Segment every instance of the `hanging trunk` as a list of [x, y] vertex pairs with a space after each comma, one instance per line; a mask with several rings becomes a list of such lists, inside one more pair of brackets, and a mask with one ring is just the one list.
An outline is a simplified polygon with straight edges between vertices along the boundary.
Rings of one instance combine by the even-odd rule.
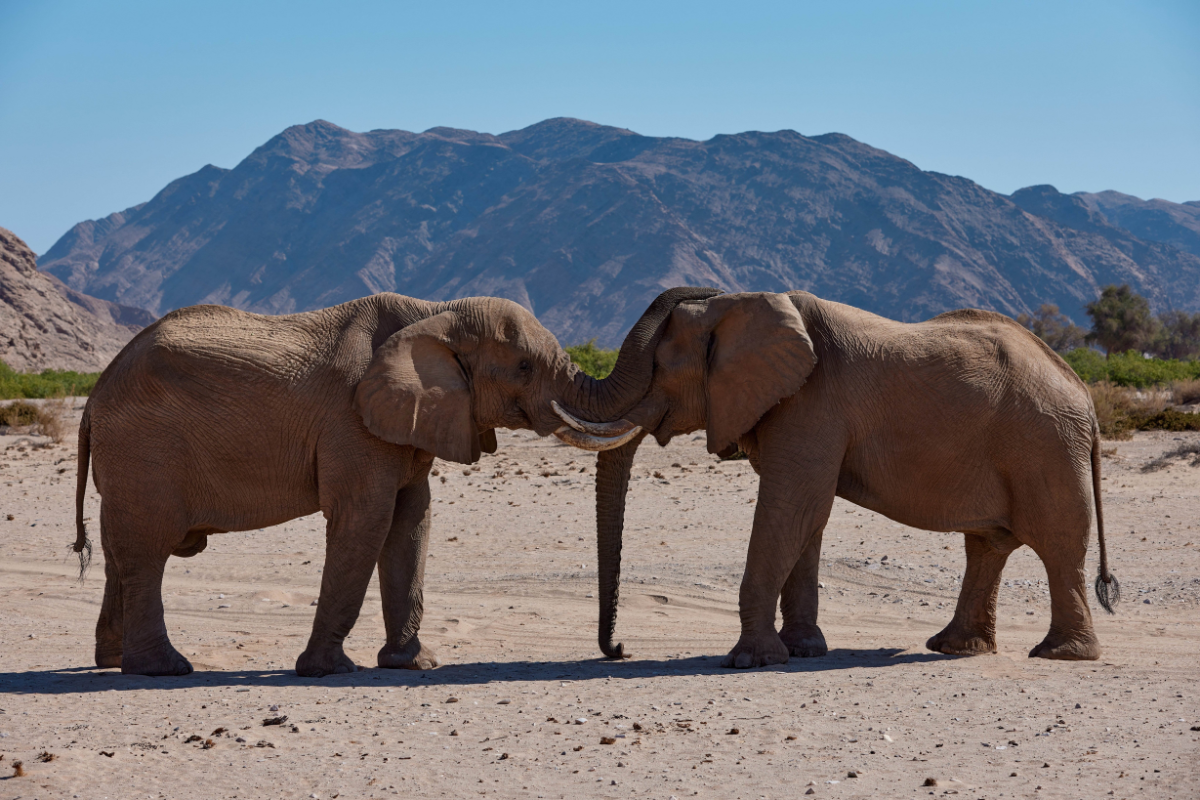
[[596, 380], [582, 372], [576, 374], [574, 380], [574, 395], [567, 398], [574, 408], [581, 412], [580, 416], [592, 421], [604, 422], [618, 418], [639, 402], [649, 388], [653, 370], [654, 351], [662, 337], [668, 317], [680, 302], [706, 299], [721, 293], [720, 290], [710, 288], [679, 287], [665, 291], [659, 295], [625, 337], [613, 372], [606, 379]]
[[599, 599], [599, 647], [607, 658], [628, 658], [621, 644], [613, 645], [619, 592], [620, 566], [625, 505], [632, 464], [638, 447], [645, 436], [644, 431], [621, 447], [599, 453], [597, 465], [596, 492]]

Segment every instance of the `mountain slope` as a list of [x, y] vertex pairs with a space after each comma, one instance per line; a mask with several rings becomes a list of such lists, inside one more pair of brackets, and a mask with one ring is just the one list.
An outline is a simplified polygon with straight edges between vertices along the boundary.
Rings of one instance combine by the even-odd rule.
[[553, 119], [499, 136], [439, 127], [420, 134], [398, 131], [350, 132], [324, 121], [288, 128], [229, 171], [210, 166], [172, 183], [148, 203], [72, 229], [41, 260], [41, 266], [76, 290], [160, 312], [197, 302], [219, 302], [269, 314], [317, 308], [385, 289], [438, 300], [480, 293], [509, 297], [531, 309], [567, 344], [597, 337], [602, 345], [614, 345], [661, 289], [678, 284], [714, 285], [727, 290], [807, 290], [899, 319], [918, 320], [952, 308], [972, 306], [1016, 314], [1050, 301], [1077, 318], [1104, 283], [1129, 283], [1158, 306], [1200, 310], [1200, 257], [1105, 228], [1078, 228], [960, 178], [933, 173], [838, 133], [808, 138], [792, 131], [717, 136], [705, 142], [641, 136], [630, 131], [572, 119]]
[[1089, 208], [1102, 214], [1110, 224], [1121, 227], [1140, 238], [1164, 243], [1194, 255], [1200, 256], [1200, 201], [1176, 203], [1160, 199], [1143, 200], [1139, 198], [1113, 191], [1095, 193], [1077, 193], [1073, 195], [1084, 202]]
[[0, 359], [17, 371], [40, 371], [46, 369], [97, 371], [103, 369], [135, 333], [155, 318], [143, 309], [126, 307], [85, 295], [68, 288], [54, 277], [38, 271], [35, 256], [22, 240], [10, 231], [0, 227]]

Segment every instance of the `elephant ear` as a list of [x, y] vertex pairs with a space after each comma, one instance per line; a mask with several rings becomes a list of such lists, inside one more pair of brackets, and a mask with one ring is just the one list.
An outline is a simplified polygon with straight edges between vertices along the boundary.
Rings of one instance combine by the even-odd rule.
[[368, 430], [377, 437], [395, 444], [416, 447], [443, 459], [460, 463], [475, 463], [480, 457], [481, 443], [471, 411], [470, 385], [452, 347], [453, 318], [450, 312], [444, 312], [407, 327], [394, 334], [376, 350], [355, 392], [354, 405]]
[[814, 368], [817, 360], [802, 318], [788, 296], [780, 294], [755, 293], [723, 296], [709, 301], [709, 312], [719, 315], [709, 343], [707, 382], [707, 436], [709, 453], [722, 453], [736, 448], [738, 438], [752, 429], [766, 412], [801, 388]]

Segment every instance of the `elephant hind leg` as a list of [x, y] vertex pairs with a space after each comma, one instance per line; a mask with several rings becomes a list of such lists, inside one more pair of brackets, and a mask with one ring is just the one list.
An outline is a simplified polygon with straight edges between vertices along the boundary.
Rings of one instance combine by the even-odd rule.
[[1099, 642], [1095, 634], [1087, 599], [1087, 583], [1082, 557], [1078, 564], [1062, 563], [1066, 559], [1060, 558], [1048, 562], [1043, 558], [1046, 567], [1051, 598], [1051, 627], [1045, 638], [1029, 652], [1029, 656], [1052, 659], [1073, 660], [1097, 660], [1101, 654]]
[[1021, 544], [1009, 531], [989, 531], [982, 533], [965, 534], [966, 567], [961, 590], [953, 619], [943, 630], [928, 640], [925, 646], [930, 650], [952, 655], [976, 655], [996, 652], [996, 607], [1000, 577], [1010, 553]]
[[95, 661], [98, 668], [120, 668], [122, 664], [123, 610], [120, 579], [114, 558], [105, 544], [105, 537], [102, 530], [101, 539], [105, 563], [105, 586], [101, 609], [96, 627]]
[[[156, 676], [185, 675], [192, 672], [192, 665], [171, 645], [166, 629], [162, 599], [162, 579], [166, 563], [172, 549], [185, 535], [182, 529], [175, 535], [147, 529], [146, 523], [138, 519], [128, 519], [101, 507], [102, 540], [106, 559], [106, 594], [100, 622], [104, 627], [103, 634], [98, 624], [97, 637], [97, 662], [103, 656], [106, 662], [100, 666], [120, 666], [123, 673]], [[113, 647], [114, 635], [119, 630], [121, 638], [119, 651]], [[113, 595], [109, 598], [109, 587], [115, 584]]]

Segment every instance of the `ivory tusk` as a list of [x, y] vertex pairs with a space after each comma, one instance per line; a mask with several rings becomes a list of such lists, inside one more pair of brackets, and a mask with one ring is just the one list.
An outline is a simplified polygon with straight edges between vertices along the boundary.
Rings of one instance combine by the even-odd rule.
[[576, 431], [565, 425], [554, 432], [555, 436], [566, 443], [580, 449], [599, 452], [617, 448], [625, 444], [640, 434], [642, 430], [641, 426], [636, 426], [622, 435], [614, 437], [600, 437]]
[[622, 435], [635, 427], [634, 423], [623, 419], [606, 423], [597, 423], [581, 420], [571, 414], [564, 409], [555, 401], [551, 399], [551, 406], [557, 416], [575, 430], [579, 432], [605, 438]]

